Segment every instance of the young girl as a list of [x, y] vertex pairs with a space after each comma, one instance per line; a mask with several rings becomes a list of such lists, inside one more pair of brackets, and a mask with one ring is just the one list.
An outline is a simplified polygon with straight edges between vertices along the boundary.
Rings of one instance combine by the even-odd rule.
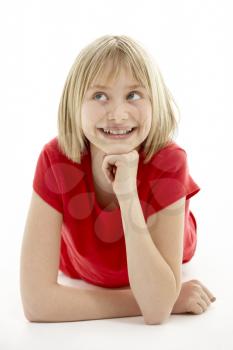
[[[177, 126], [174, 100], [164, 82], [157, 65], [139, 43], [127, 36], [114, 36], [106, 35], [95, 40], [80, 52], [69, 72], [59, 106], [58, 125], [58, 135], [43, 146], [38, 159], [33, 182], [33, 191], [22, 244], [20, 280], [21, 295], [25, 317], [32, 322], [59, 322], [121, 317], [142, 315], [146, 324], [161, 324], [173, 313], [187, 313], [199, 314], [205, 312], [215, 297], [198, 279], [181, 283], [182, 264], [189, 262], [195, 253], [197, 238], [197, 225], [194, 215], [189, 209], [189, 201], [200, 189], [189, 174], [186, 152], [173, 139]], [[75, 288], [58, 284], [57, 279], [59, 270], [71, 278], [81, 279], [99, 287], [95, 290]]]

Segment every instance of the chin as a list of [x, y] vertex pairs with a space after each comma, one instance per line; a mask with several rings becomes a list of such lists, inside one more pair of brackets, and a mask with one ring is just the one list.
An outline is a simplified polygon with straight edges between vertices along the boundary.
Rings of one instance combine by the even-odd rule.
[[109, 147], [106, 149], [104, 149], [104, 152], [107, 154], [123, 154], [128, 153], [136, 149], [136, 151], [138, 147], [133, 147], [129, 145], [128, 146], [126, 145], [120, 145], [122, 146], [116, 145], [115, 147], [113, 146]]

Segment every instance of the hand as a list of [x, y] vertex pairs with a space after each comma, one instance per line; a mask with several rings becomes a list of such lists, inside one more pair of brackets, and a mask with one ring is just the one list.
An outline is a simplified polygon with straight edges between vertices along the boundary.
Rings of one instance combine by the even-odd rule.
[[138, 169], [139, 155], [136, 149], [128, 153], [112, 155], [105, 155], [103, 160], [102, 169], [109, 183], [111, 183], [113, 187], [114, 192], [118, 198], [125, 198], [125, 195], [131, 195], [137, 192], [137, 171]]
[[200, 281], [196, 280], [191, 280], [186, 282], [182, 283], [181, 291], [177, 300], [173, 307], [172, 314], [189, 313], [200, 314], [206, 311], [209, 305], [217, 299], [213, 295]]

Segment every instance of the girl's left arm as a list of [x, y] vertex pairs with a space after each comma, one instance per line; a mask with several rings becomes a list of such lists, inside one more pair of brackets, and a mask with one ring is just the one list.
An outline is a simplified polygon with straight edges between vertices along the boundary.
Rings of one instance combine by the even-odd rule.
[[138, 303], [145, 321], [148, 324], [160, 324], [169, 317], [172, 312], [173, 307], [179, 295], [181, 286], [177, 286], [176, 280], [173, 272], [171, 268], [160, 253], [157, 247], [154, 243], [145, 221], [137, 191], [126, 199], [120, 199], [119, 202], [125, 238], [127, 257], [128, 272], [130, 285], [133, 293]]
[[180, 293], [181, 287], [181, 268], [183, 252], [183, 241], [185, 210], [185, 197], [169, 206], [150, 216], [146, 224], [138, 195], [137, 184], [137, 175], [139, 160], [139, 156], [138, 151], [134, 150], [128, 153], [105, 155], [102, 166], [102, 170], [109, 182], [112, 182], [113, 190], [117, 197], [120, 207], [126, 245], [126, 250], [129, 280], [132, 291], [140, 308], [146, 324], [159, 324], [169, 317], [172, 312], [173, 307]]

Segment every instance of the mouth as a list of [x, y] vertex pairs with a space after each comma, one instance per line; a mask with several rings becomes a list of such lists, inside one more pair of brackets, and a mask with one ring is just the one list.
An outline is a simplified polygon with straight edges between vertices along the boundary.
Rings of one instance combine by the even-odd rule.
[[124, 134], [113, 134], [109, 132], [105, 132], [103, 128], [100, 128], [98, 129], [101, 133], [102, 134], [106, 137], [112, 139], [123, 139], [128, 138], [133, 134], [134, 134], [136, 129], [138, 128], [136, 127], [134, 127], [130, 130], [132, 131], [127, 132]]
[[98, 128], [99, 132], [107, 138], [110, 139], [127, 139], [131, 137], [136, 131], [137, 127], [135, 127], [131, 129], [132, 130], [124, 134], [112, 134], [108, 132], [104, 132], [104, 129], [100, 128]]

